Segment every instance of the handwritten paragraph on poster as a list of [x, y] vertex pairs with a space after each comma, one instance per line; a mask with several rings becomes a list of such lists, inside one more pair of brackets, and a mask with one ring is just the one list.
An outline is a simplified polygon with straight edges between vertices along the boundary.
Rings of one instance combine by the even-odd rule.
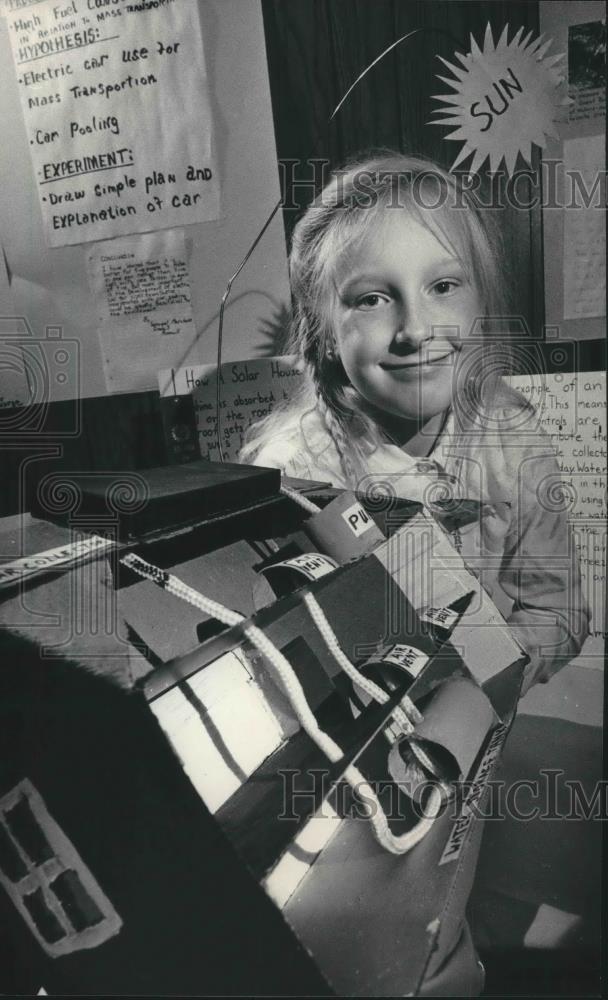
[[[220, 425], [224, 460], [235, 461], [247, 430], [253, 423], [269, 415], [277, 404], [291, 397], [297, 390], [301, 382], [302, 374], [291, 357], [285, 356], [224, 363], [220, 370]], [[220, 459], [217, 441], [217, 366], [209, 364], [161, 371], [159, 375], [159, 388], [161, 396], [193, 395], [201, 457], [216, 461]]]
[[213, 128], [197, 3], [169, 0], [161, 4], [123, 0], [104, 6], [89, 0], [22, 2], [7, 0], [5, 12], [47, 242], [53, 247], [217, 219], [219, 215], [219, 183], [214, 159]]
[[541, 426], [549, 437], [555, 450], [562, 480], [561, 501], [567, 510], [583, 579], [585, 596], [591, 611], [591, 636], [584, 649], [588, 656], [596, 650], [600, 660], [604, 654], [600, 640], [605, 631], [607, 478], [606, 375], [601, 372], [582, 372], [575, 374], [552, 374], [514, 377], [511, 382], [537, 409]]
[[100, 243], [89, 251], [87, 261], [90, 285], [98, 310], [98, 322], [106, 382], [109, 391], [134, 391], [154, 388], [158, 370], [174, 352], [177, 345], [181, 354], [187, 354], [194, 335], [189, 272], [183, 231], [160, 231], [157, 233]]

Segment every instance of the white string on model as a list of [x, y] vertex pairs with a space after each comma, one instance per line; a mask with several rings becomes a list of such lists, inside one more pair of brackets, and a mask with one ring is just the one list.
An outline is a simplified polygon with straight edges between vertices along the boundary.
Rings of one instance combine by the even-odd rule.
[[[368, 696], [380, 704], [386, 704], [390, 699], [390, 695], [378, 685], [359, 671], [344, 653], [332, 628], [326, 616], [315, 597], [312, 593], [308, 592], [304, 594], [304, 602], [329, 651], [340, 667], [355, 684], [368, 694]], [[399, 706], [396, 706], [392, 714], [398, 725], [403, 729], [404, 735], [411, 735], [414, 731], [414, 726], [422, 721], [422, 715], [408, 696], [404, 695]]]
[[[122, 564], [144, 578], [148, 579], [178, 598], [196, 607], [230, 627], [241, 624], [245, 635], [256, 649], [263, 655], [276, 671], [301, 726], [310, 738], [332, 763], [339, 763], [344, 755], [338, 744], [320, 728], [295, 672], [285, 656], [260, 629], [240, 614], [205, 596], [173, 575], [131, 553], [120, 559]], [[398, 836], [391, 831], [380, 802], [373, 788], [357, 767], [351, 764], [344, 769], [344, 778], [359, 797], [379, 843], [388, 851], [395, 854], [404, 854], [424, 837], [439, 814], [443, 803], [445, 788], [439, 784], [432, 787], [423, 816], [414, 828]]]
[[[386, 704], [390, 696], [378, 685], [360, 673], [344, 653], [328, 620], [313, 594], [309, 592], [304, 595], [305, 603], [332, 656], [347, 676], [373, 699], [380, 704]], [[414, 729], [414, 725], [422, 721], [422, 717], [407, 694], [401, 702], [401, 707], [397, 706], [393, 713], [393, 717], [406, 735], [411, 735]], [[321, 509], [314, 503], [287, 486], [281, 485], [281, 492], [312, 514], [318, 513]]]
[[280, 487], [280, 492], [291, 499], [310, 514], [316, 514], [322, 511], [320, 507], [306, 497], [295, 490], [283, 484]]

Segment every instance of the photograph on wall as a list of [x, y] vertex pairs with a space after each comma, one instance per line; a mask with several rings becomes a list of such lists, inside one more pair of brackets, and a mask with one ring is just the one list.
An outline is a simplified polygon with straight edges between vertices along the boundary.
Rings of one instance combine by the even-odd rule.
[[605, 118], [606, 108], [606, 21], [597, 20], [568, 26], [568, 72], [569, 94], [574, 103], [569, 110], [569, 121], [575, 121]]

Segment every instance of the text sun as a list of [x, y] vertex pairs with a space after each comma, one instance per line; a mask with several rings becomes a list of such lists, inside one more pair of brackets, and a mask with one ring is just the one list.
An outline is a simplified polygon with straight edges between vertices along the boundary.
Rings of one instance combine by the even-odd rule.
[[558, 108], [572, 102], [556, 89], [564, 80], [563, 54], [545, 57], [553, 41], [540, 37], [530, 42], [532, 31], [522, 38], [525, 29], [521, 27], [509, 43], [507, 24], [495, 45], [489, 23], [481, 50], [471, 35], [471, 51], [468, 55], [454, 54], [461, 65], [453, 65], [438, 56], [453, 74], [455, 79], [437, 76], [456, 92], [433, 97], [448, 106], [434, 111], [443, 118], [431, 124], [459, 127], [444, 138], [465, 143], [451, 169], [473, 156], [468, 172], [477, 173], [489, 157], [491, 173], [495, 173], [504, 159], [508, 173], [512, 175], [519, 153], [531, 165], [532, 143], [544, 148], [546, 141], [545, 136], [556, 136], [553, 120]]

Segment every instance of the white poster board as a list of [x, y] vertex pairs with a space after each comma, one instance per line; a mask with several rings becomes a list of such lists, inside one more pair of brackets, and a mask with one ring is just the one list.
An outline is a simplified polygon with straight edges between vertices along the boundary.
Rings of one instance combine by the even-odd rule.
[[[292, 397], [300, 385], [302, 374], [292, 357], [284, 356], [225, 363], [220, 368], [220, 422], [223, 458], [227, 461], [235, 461], [249, 427], [270, 414], [279, 403]], [[213, 365], [201, 365], [161, 371], [158, 376], [160, 396], [175, 396], [191, 394], [193, 398], [201, 456], [214, 461], [220, 460], [217, 438], [217, 367]]]
[[[209, 363], [216, 357], [218, 310], [228, 280], [280, 197], [280, 190], [260, 0], [173, 0], [157, 4], [158, 10], [191, 7], [200, 21], [206, 73], [200, 91], [190, 91], [178, 117], [182, 123], [194, 116], [193, 132], [206, 128], [201, 108], [206, 94], [210, 102], [214, 129], [212, 137], [221, 173], [222, 216], [216, 221], [194, 222], [194, 208], [184, 219], [183, 231], [191, 279], [193, 330], [187, 349], [174, 337], [163, 338], [163, 355], [144, 386], [140, 367], [131, 382], [127, 364], [121, 373], [125, 392], [156, 389], [159, 369]], [[5, 401], [33, 402], [25, 376], [15, 379], [13, 369], [32, 341], [47, 353], [48, 328], [59, 331], [70, 356], [66, 380], [58, 381], [50, 371], [45, 403], [107, 395], [108, 387], [98, 320], [99, 306], [89, 284], [87, 262], [91, 243], [48, 247], [29, 135], [21, 107], [22, 87], [17, 81], [7, 18], [0, 15], [0, 83], [3, 130], [0, 148], [0, 236], [4, 244], [7, 280], [0, 279], [2, 316], [17, 317], [8, 360], [4, 340], [0, 341], [0, 395]], [[225, 313], [224, 352], [225, 360], [256, 356], [267, 351], [269, 336], [287, 312], [290, 300], [283, 221], [277, 212], [235, 285]], [[76, 0], [77, 7], [100, 26], [122, 18], [96, 18], [114, 8], [144, 5], [125, 0], [109, 4]], [[13, 14], [30, 17], [39, 4], [13, 2]], [[163, 229], [156, 213], [149, 230]], [[154, 138], [159, 148], [164, 132]], [[165, 118], [163, 130], [173, 125]], [[72, 119], [66, 112], [66, 128]]]
[[606, 374], [601, 372], [582, 372], [577, 374], [540, 374], [513, 377], [510, 381], [537, 409], [541, 425], [549, 437], [555, 450], [564, 485], [563, 502], [566, 506], [583, 577], [584, 593], [591, 612], [591, 634], [573, 665], [603, 669], [606, 620], [606, 518], [607, 514], [606, 433]]
[[96, 244], [88, 253], [89, 280], [98, 310], [97, 314], [106, 382], [109, 392], [147, 389], [160, 366], [166, 363], [176, 349], [185, 354], [191, 345], [194, 335], [189, 271], [184, 236], [181, 230], [161, 230], [155, 233]]
[[53, 247], [211, 220], [219, 218], [219, 186], [206, 67], [197, 4], [173, 0], [163, 5], [120, 1], [111, 5], [41, 1], [8, 5], [7, 26], [47, 243]]

